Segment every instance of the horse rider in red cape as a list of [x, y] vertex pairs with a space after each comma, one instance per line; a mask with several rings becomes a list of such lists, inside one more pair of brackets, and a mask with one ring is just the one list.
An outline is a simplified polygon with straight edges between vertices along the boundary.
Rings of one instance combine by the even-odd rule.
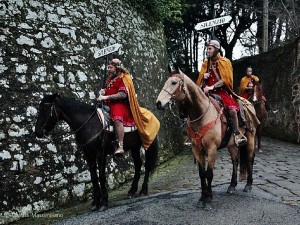
[[[242, 78], [240, 82], [239, 93], [240, 96], [250, 101], [253, 95], [254, 87], [260, 80], [258, 76], [252, 74], [253, 71], [251, 67], [248, 67], [246, 70], [246, 75]], [[265, 96], [263, 96], [263, 100], [265, 103], [265, 105], [266, 109], [274, 114], [278, 112], [278, 110], [274, 111], [271, 108], [268, 101], [266, 100]]]
[[114, 155], [120, 155], [124, 154], [123, 142], [124, 140], [124, 126], [136, 126], [141, 137], [144, 149], [147, 150], [156, 137], [160, 127], [160, 124], [156, 117], [151, 112], [144, 108], [140, 107], [137, 99], [133, 83], [131, 76], [127, 70], [123, 67], [121, 67], [121, 62], [118, 58], [113, 58], [108, 66], [108, 70], [109, 76], [107, 80], [105, 89], [100, 89], [99, 94], [98, 101], [104, 100], [104, 104], [110, 107], [110, 114], [111, 118], [114, 123], [117, 140], [117, 148]]
[[222, 57], [220, 53], [220, 43], [216, 40], [211, 40], [206, 44], [207, 50], [207, 55], [210, 60], [206, 59], [202, 64], [201, 70], [197, 79], [196, 84], [204, 90], [205, 94], [209, 93], [219, 95], [222, 99], [224, 105], [227, 109], [230, 117], [232, 121], [232, 127], [234, 136], [235, 144], [239, 147], [247, 143], [247, 138], [240, 132], [239, 127], [238, 117], [239, 105], [233, 97], [233, 69], [230, 60], [225, 57]]

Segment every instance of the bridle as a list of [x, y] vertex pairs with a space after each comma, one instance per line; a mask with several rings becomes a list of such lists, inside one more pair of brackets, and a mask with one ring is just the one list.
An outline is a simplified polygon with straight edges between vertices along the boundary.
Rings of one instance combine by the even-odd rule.
[[173, 98], [179, 93], [183, 91], [185, 95], [185, 93], [186, 89], [184, 85], [184, 75], [182, 78], [178, 75], [180, 74], [171, 74], [170, 77], [178, 77], [180, 79], [179, 84], [178, 86], [174, 92], [175, 93], [171, 93], [167, 90], [163, 88], [162, 90], [169, 94], [171, 97], [171, 99], [175, 99]]
[[[45, 121], [41, 127], [41, 129], [45, 131], [45, 129], [44, 129], [48, 122], [51, 117], [52, 117], [54, 111], [56, 119], [56, 124], [59, 120], [58, 115], [55, 105], [55, 103], [53, 102], [51, 103], [42, 103], [45, 105], [51, 105], [51, 110], [48, 117]], [[69, 134], [63, 138], [73, 135], [73, 132], [76, 134], [78, 132], [87, 124], [95, 113], [96, 112], [96, 108], [91, 115], [89, 117], [82, 125], [71, 133], [72, 132], [68, 132]], [[84, 144], [81, 144], [77, 143], [77, 145], [82, 147], [87, 145], [88, 144], [92, 141], [102, 133], [103, 129], [101, 131], [97, 133]], [[68, 119], [67, 115], [62, 112], [65, 118]], [[45, 132], [43, 132], [43, 133], [45, 137]], [[60, 137], [59, 139], [61, 139]]]
[[51, 109], [49, 110], [51, 110], [48, 117], [47, 118], [41, 127], [42, 130], [46, 130], [44, 129], [47, 124], [49, 120], [52, 116], [53, 115], [53, 111], [54, 111], [56, 119], [56, 122], [58, 122], [58, 117], [56, 108], [54, 103], [42, 103], [45, 105], [51, 105]]
[[[181, 92], [185, 92], [183, 93], [186, 94], [186, 88], [184, 85], [184, 75], [182, 74], [171, 74], [170, 77], [177, 77], [180, 79], [178, 87], [176, 89], [173, 94], [163, 88], [162, 90], [169, 94], [171, 97], [171, 99], [169, 103], [169, 108], [171, 112], [173, 115], [174, 116], [178, 118], [182, 121], [184, 121], [184, 122], [183, 126], [186, 122], [191, 123], [195, 122], [201, 119], [208, 111], [210, 106], [211, 101], [209, 98], [209, 103], [207, 107], [203, 113], [197, 118], [193, 120], [186, 119], [182, 119], [174, 113], [172, 109], [172, 105], [174, 104], [174, 99], [177, 94]], [[178, 75], [182, 75], [182, 77], [180, 76]]]

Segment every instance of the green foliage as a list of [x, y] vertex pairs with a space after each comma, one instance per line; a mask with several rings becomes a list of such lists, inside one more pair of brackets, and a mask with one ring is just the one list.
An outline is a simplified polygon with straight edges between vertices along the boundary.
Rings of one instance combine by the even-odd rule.
[[147, 20], [152, 23], [157, 24], [161, 24], [166, 21], [178, 22], [182, 22], [182, 18], [181, 17], [183, 13], [184, 9], [184, 4], [182, 4], [180, 0], [127, 0], [130, 5], [135, 8], [138, 12], [143, 13]]

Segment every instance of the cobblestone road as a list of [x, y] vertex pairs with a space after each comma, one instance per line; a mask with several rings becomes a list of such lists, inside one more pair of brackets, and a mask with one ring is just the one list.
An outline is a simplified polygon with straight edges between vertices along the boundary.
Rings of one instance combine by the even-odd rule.
[[[300, 145], [280, 141], [264, 137], [262, 143], [263, 153], [256, 153], [254, 165], [253, 181], [253, 185], [269, 193], [279, 200], [287, 204], [300, 206]], [[197, 167], [194, 163], [194, 160], [191, 151], [187, 149], [172, 160], [160, 166], [150, 181], [150, 191], [154, 193], [166, 191], [170, 191], [190, 189], [200, 189], [200, 181]], [[214, 172], [213, 186], [230, 182], [232, 169], [231, 159], [226, 149], [221, 149], [218, 153], [218, 157]]]
[[[149, 197], [126, 200], [126, 194], [129, 189], [129, 184], [125, 185], [120, 188], [109, 193], [110, 205], [112, 208], [104, 212], [98, 213], [89, 213], [90, 202], [80, 204], [66, 209], [54, 210], [54, 213], [63, 214], [63, 218], [54, 224], [111, 224], [117, 222], [117, 224], [169, 224], [165, 212], [161, 214], [159, 219], [151, 217], [149, 213], [147, 218], [144, 222], [136, 223], [137, 214], [130, 218], [131, 213], [139, 213], [143, 216], [142, 208], [146, 204], [153, 205], [156, 209], [160, 204], [163, 208], [168, 207], [168, 212], [180, 219], [171, 224], [184, 224], [180, 221], [185, 221], [189, 224], [207, 224], [205, 223], [196, 223], [188, 217], [198, 216], [202, 220], [213, 222], [209, 224], [228, 224], [228, 221], [236, 220], [233, 224], [300, 224], [300, 145], [280, 141], [264, 137], [262, 142], [263, 146], [263, 152], [256, 154], [254, 165], [253, 184], [253, 189], [251, 193], [243, 193], [245, 182], [239, 182], [237, 188], [237, 193], [232, 196], [225, 195], [231, 178], [232, 165], [227, 149], [221, 149], [218, 153], [218, 157], [214, 172], [213, 187], [213, 191], [215, 194], [214, 203], [219, 209], [212, 214], [215, 222], [211, 221], [211, 217], [195, 208], [195, 204], [200, 196], [200, 183], [197, 166], [194, 163], [193, 155], [188, 147], [180, 154], [169, 161], [159, 166], [151, 177], [149, 184]], [[17, 224], [47, 224], [52, 221], [47, 220], [32, 220], [28, 221], [23, 221]], [[251, 211], [252, 215], [244, 214], [250, 204], [252, 206]], [[186, 202], [185, 208], [177, 204], [181, 201]], [[249, 217], [245, 223], [239, 223], [241, 219], [245, 219], [245, 216]], [[137, 210], [135, 212], [131, 211], [133, 207]], [[225, 210], [228, 215], [224, 217]], [[174, 195], [177, 200], [174, 202]], [[158, 213], [163, 209], [159, 208]], [[176, 211], [180, 207], [181, 211]], [[220, 219], [225, 221], [220, 223]], [[281, 214], [285, 215], [284, 219]], [[176, 206], [172, 206], [173, 202]], [[159, 221], [158, 223], [152, 221]]]

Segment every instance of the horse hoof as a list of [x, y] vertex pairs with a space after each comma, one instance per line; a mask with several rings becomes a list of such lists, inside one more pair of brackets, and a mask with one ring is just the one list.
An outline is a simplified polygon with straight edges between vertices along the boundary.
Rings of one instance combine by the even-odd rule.
[[93, 211], [98, 211], [99, 207], [100, 206], [93, 205], [95, 206], [92, 206], [90, 210]]
[[102, 206], [101, 206], [98, 211], [102, 212], [103, 211], [107, 210], [108, 208], [108, 206], [104, 206], [106, 205]]
[[143, 190], [143, 189], [139, 192], [139, 196], [147, 196], [148, 195], [148, 191], [147, 190]]
[[230, 187], [232, 186], [228, 187], [227, 193], [232, 194], [234, 194], [236, 190], [235, 191], [235, 187]]
[[205, 210], [212, 210], [213, 208], [213, 207], [212, 203], [205, 203], [204, 201], [202, 208]]
[[144, 196], [147, 196], [148, 194], [144, 192], [143, 192], [138, 195], [142, 197]]
[[127, 196], [128, 199], [131, 199], [135, 197], [135, 194], [133, 193], [128, 193]]
[[252, 186], [250, 185], [246, 185], [243, 191], [246, 192], [250, 192], [252, 190]]
[[197, 208], [203, 208], [204, 202], [203, 201], [199, 199], [196, 205]]

